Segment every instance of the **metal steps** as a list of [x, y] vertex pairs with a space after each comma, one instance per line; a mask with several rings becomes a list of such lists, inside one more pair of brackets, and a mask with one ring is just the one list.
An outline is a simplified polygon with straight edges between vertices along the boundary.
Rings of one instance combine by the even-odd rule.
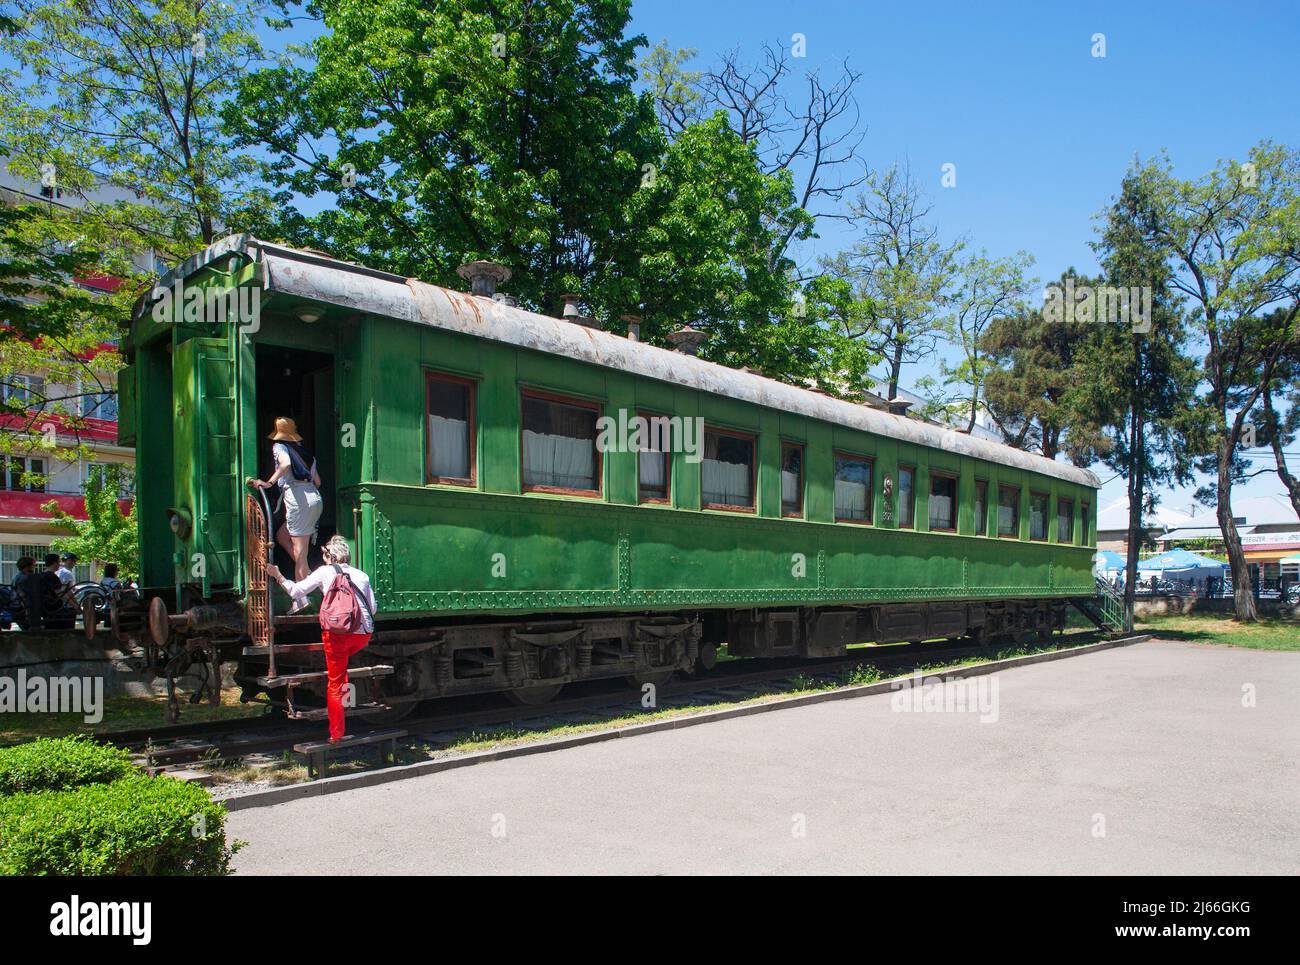
[[[314, 652], [323, 652], [324, 645], [321, 641], [316, 643], [290, 644], [275, 644], [275, 655], [293, 655]], [[269, 657], [272, 649], [268, 646], [245, 646], [242, 651], [243, 655], [247, 657]]]
[[[254, 678], [257, 684], [266, 688], [294, 687], [309, 683], [328, 681], [328, 672], [323, 671], [283, 674], [275, 676], [261, 676]], [[379, 677], [391, 675], [394, 671], [393, 665], [368, 665], [348, 669], [347, 674], [350, 679]], [[275, 652], [280, 653], [278, 645]]]
[[[328, 719], [328, 709], [315, 707], [300, 709], [288, 703], [276, 702], [272, 706], [285, 711], [286, 719], [308, 721], [322, 721]], [[376, 702], [367, 702], [345, 709], [348, 714], [360, 710], [371, 710], [380, 711], [390, 709], [389, 705]]]

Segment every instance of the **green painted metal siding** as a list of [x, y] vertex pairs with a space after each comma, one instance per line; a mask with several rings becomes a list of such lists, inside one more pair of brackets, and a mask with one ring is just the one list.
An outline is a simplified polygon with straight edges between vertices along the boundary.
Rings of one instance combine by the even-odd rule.
[[[374, 320], [358, 346], [371, 390], [350, 389], [354, 416], [370, 406], [375, 468], [339, 496], [368, 506], [361, 557], [371, 562], [383, 608], [414, 613], [780, 605], [905, 600], [1055, 596], [1092, 593], [1091, 548], [1055, 543], [1054, 501], [1050, 505], [1051, 541], [1034, 543], [973, 536], [975, 477], [1022, 488], [1021, 530], [1027, 538], [1029, 489], [1074, 499], [1076, 518], [1092, 489], [962, 457], [560, 358], [390, 320]], [[521, 492], [520, 393], [526, 389], [597, 402], [603, 411], [701, 417], [707, 426], [753, 433], [757, 436], [756, 507], [754, 514], [700, 510], [700, 465], [672, 454], [670, 505], [637, 505], [637, 455], [616, 450], [602, 454], [602, 498]], [[477, 487], [425, 485], [424, 383], [429, 371], [461, 376], [475, 382]], [[861, 526], [834, 522], [833, 453], [839, 449], [875, 459], [875, 525]], [[779, 458], [782, 439], [805, 445], [805, 518], [781, 519]], [[958, 474], [958, 533], [928, 533], [928, 480], [931, 467]], [[915, 530], [901, 532], [883, 520], [897, 517], [897, 493], [887, 502], [879, 483], [884, 473], [895, 474], [900, 461], [916, 466]], [[804, 556], [805, 576], [793, 576], [795, 553]], [[505, 576], [493, 576], [494, 562], [505, 560]], [[996, 499], [987, 508], [995, 532]]]

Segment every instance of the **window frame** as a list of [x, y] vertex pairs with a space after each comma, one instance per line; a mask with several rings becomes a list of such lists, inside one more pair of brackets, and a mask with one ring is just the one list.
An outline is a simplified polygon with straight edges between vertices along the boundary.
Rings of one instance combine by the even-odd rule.
[[[843, 450], [832, 450], [832, 510], [835, 515], [835, 522], [856, 525], [874, 525], [874, 498], [877, 480], [875, 469], [876, 462], [875, 457]], [[868, 489], [865, 519], [856, 519], [839, 517], [834, 504], [835, 461], [842, 458], [867, 463], [870, 468], [870, 483]]]
[[931, 488], [936, 478], [951, 480], [953, 485], [952, 498], [951, 527], [935, 527], [930, 522], [929, 501], [934, 495], [932, 488], [927, 497], [927, 530], [932, 532], [951, 533], [956, 533], [959, 519], [960, 499], [959, 493], [960, 487], [960, 481], [959, 474], [946, 470], [941, 470], [930, 469], [929, 473]]
[[[47, 492], [49, 482], [53, 473], [48, 471], [47, 467], [51, 460], [45, 456], [31, 456], [9, 455], [0, 457], [0, 491], [6, 492], [48, 495], [59, 495]], [[29, 474], [38, 475], [44, 478], [44, 483], [13, 486], [14, 464], [20, 465], [16, 478]], [[38, 470], [32, 465], [38, 461], [42, 467]]]
[[704, 499], [702, 474], [705, 457], [702, 456], [700, 464], [700, 497], [702, 510], [756, 514], [757, 503], [756, 479], [758, 456], [758, 440], [757, 433], [714, 426], [704, 423], [701, 445], [707, 450], [707, 437], [710, 432], [719, 435], [748, 440], [751, 444], [750, 481], [751, 499], [755, 505], [745, 506], [706, 502]]
[[[1073, 545], [1074, 541], [1074, 531], [1073, 520], [1075, 501], [1072, 497], [1062, 497], [1058, 496], [1056, 501], [1057, 503], [1057, 511], [1056, 515], [1058, 532], [1056, 542], [1067, 545]], [[1060, 532], [1061, 508], [1062, 504], [1067, 504], [1070, 508], [1067, 518], [1070, 520], [1070, 534], [1068, 539], [1062, 540]]]
[[778, 480], [783, 475], [786, 451], [790, 449], [797, 449], [800, 453], [798, 493], [798, 503], [795, 512], [786, 512], [783, 491], [783, 479], [780, 500], [781, 514], [782, 518], [805, 519], [806, 487], [807, 480], [806, 465], [806, 443], [781, 439], [780, 444], [780, 460], [778, 466]]
[[[1022, 490], [1019, 485], [1005, 484], [998, 483], [998, 512], [999, 521], [995, 529], [997, 538], [1004, 539], [1020, 539], [1021, 503]], [[1005, 534], [1001, 533], [1000, 519], [1001, 495], [1003, 491], [1010, 491], [1015, 493], [1016, 501], [1013, 533]]]
[[[425, 408], [423, 420], [425, 485], [444, 485], [478, 489], [477, 466], [477, 412], [476, 407], [477, 381], [470, 378], [425, 368]], [[468, 391], [467, 431], [468, 437], [468, 452], [467, 461], [470, 475], [466, 478], [434, 476], [431, 472], [430, 460], [429, 411], [431, 384], [434, 380], [465, 386]]]
[[[916, 530], [916, 514], [915, 510], [916, 496], [917, 466], [914, 464], [898, 463], [896, 469], [897, 493], [896, 491], [897, 520], [896, 529]], [[901, 483], [902, 474], [905, 470], [911, 473], [911, 510], [910, 521], [905, 524], [901, 520], [902, 515], [901, 511], [903, 504], [902, 500], [903, 490]]]
[[[654, 450], [636, 450], [637, 460], [637, 505], [672, 505], [673, 494], [672, 487], [672, 447], [661, 452], [664, 462], [665, 486], [665, 497], [642, 497], [641, 490], [640, 467], [640, 460], [642, 452], [650, 452]], [[648, 421], [654, 418], [672, 418], [667, 416], [642, 410], [637, 410], [637, 416]]]
[[527, 484], [524, 479], [523, 433], [525, 429], [523, 412], [525, 400], [529, 398], [588, 409], [594, 412], [598, 421], [603, 413], [603, 404], [598, 401], [522, 387], [519, 392], [519, 413], [518, 440], [520, 463], [519, 481], [521, 493], [537, 493], [574, 496], [595, 499], [603, 499], [603, 456], [597, 443], [598, 436], [593, 436], [592, 443], [594, 454], [593, 474], [598, 487], [594, 490]]
[[[1049, 542], [1050, 535], [1051, 517], [1050, 513], [1052, 502], [1050, 493], [1030, 489], [1030, 513], [1028, 517], [1029, 529], [1029, 541], [1038, 542]], [[1045, 503], [1044, 516], [1044, 534], [1041, 538], [1033, 536], [1033, 503], [1035, 497], [1042, 497]]]
[[1091, 504], [1087, 502], [1080, 501], [1081, 510], [1080, 527], [1080, 545], [1085, 546], [1090, 546], [1089, 531], [1090, 514]]
[[[987, 518], [989, 506], [988, 496], [989, 480], [985, 478], [976, 478], [974, 482], [975, 492], [973, 507], [974, 518], [973, 535], [987, 537], [988, 533]], [[974, 512], [981, 502], [980, 496], [981, 486], [983, 490], [983, 514]]]

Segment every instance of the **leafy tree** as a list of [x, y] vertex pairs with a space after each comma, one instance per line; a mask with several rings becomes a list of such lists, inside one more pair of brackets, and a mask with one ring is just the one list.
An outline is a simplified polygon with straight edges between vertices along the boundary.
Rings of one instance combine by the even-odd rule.
[[[789, 179], [798, 205], [808, 213], [813, 223], [849, 218], [841, 203], [849, 193], [862, 185], [866, 179], [858, 152], [864, 136], [855, 89], [862, 76], [845, 61], [835, 76], [827, 79], [816, 69], [796, 78], [792, 51], [779, 44], [764, 44], [756, 60], [748, 62], [737, 49], [725, 53], [705, 70], [688, 70], [684, 65], [698, 54], [694, 49], [673, 50], [661, 41], [641, 59], [642, 77], [649, 85], [665, 134], [671, 139], [721, 109], [742, 143], [754, 146], [759, 169], [765, 174]], [[794, 257], [799, 242], [807, 239], [795, 225], [772, 233], [768, 255], [769, 267]], [[799, 280], [810, 281], [815, 273]]]
[[940, 359], [940, 379], [924, 378], [917, 381], [917, 390], [930, 397], [927, 409], [949, 413], [948, 421], [969, 434], [975, 426], [984, 395], [984, 384], [995, 363], [984, 351], [985, 334], [996, 321], [1022, 316], [1028, 309], [1027, 297], [1032, 281], [1026, 274], [1033, 263], [1033, 257], [1022, 251], [1013, 257], [991, 258], [985, 250], [959, 260], [952, 288], [945, 296], [949, 313], [942, 321], [944, 337], [960, 350], [960, 357], [954, 365]]
[[[1089, 325], [1047, 317], [1042, 309], [1025, 309], [1015, 314], [998, 316], [991, 319], [982, 339], [983, 351], [992, 365], [984, 371], [984, 391], [986, 408], [1007, 441], [1012, 447], [1038, 451], [1050, 459], [1064, 453], [1076, 464], [1089, 464], [1100, 445], [1099, 427], [1083, 418], [1069, 395], [1076, 385], [1090, 377], [1081, 353], [1091, 333]], [[1058, 285], [1095, 286], [1102, 281], [1078, 275], [1072, 268], [1063, 273]]]
[[61, 509], [53, 499], [41, 508], [52, 517], [53, 524], [71, 535], [54, 539], [51, 544], [54, 550], [71, 552], [83, 560], [118, 564], [120, 577], [135, 578], [139, 571], [139, 553], [135, 505], [134, 500], [128, 513], [122, 514], [118, 500], [131, 478], [130, 472], [117, 464], [95, 466], [83, 488], [83, 500], [87, 519], [78, 519]]
[[1163, 252], [1172, 266], [1171, 287], [1189, 300], [1191, 324], [1206, 346], [1201, 366], [1209, 454], [1201, 463], [1202, 470], [1214, 474], [1214, 482], [1200, 495], [1214, 503], [1230, 564], [1238, 620], [1257, 620], [1248, 569], [1231, 507], [1231, 485], [1240, 472], [1240, 445], [1248, 418], [1280, 370], [1295, 339], [1300, 303], [1300, 259], [1295, 258], [1300, 228], [1300, 156], [1291, 148], [1264, 142], [1251, 149], [1246, 162], [1225, 161], [1203, 178], [1188, 182], [1175, 177], [1166, 158], [1146, 164], [1133, 173], [1151, 202], [1152, 216], [1144, 221], [1144, 240]]
[[[566, 293], [580, 293], [588, 311], [613, 329], [624, 312], [644, 315], [643, 338], [656, 343], [681, 324], [696, 323], [711, 336], [700, 354], [728, 365], [747, 365], [784, 379], [808, 379], [825, 366], [833, 336], [797, 308], [793, 263], [779, 254], [787, 243], [808, 238], [812, 221], [798, 203], [789, 171], [763, 169], [758, 145], [746, 142], [721, 114], [690, 111], [670, 133], [656, 120], [653, 96], [635, 91], [636, 52], [645, 39], [625, 36], [630, 10], [627, 0], [470, 2], [436, 6], [413, 0], [324, 0], [312, 6], [328, 30], [293, 59], [246, 78], [241, 103], [226, 116], [243, 143], [269, 148], [279, 208], [267, 232], [396, 272], [456, 288], [458, 265], [481, 257], [503, 262], [514, 271], [507, 290], [529, 308], [555, 315]], [[305, 215], [296, 198], [322, 198], [325, 209]]]
[[[0, 320], [0, 332], [0, 464], [16, 457], [73, 460], [89, 452], [80, 440], [101, 393], [112, 393], [120, 357], [104, 345], [117, 336], [117, 319], [125, 317], [127, 294], [93, 293], [75, 280], [96, 276], [104, 263], [99, 252], [76, 242], [77, 220], [53, 205], [24, 201], [14, 194], [0, 200]], [[26, 472], [24, 485], [43, 484], [44, 473]]]
[[112, 0], [12, 0], [13, 33], [0, 36], [0, 50], [16, 65], [0, 75], [0, 141], [9, 145], [11, 171], [44, 185], [77, 204], [80, 235], [92, 248], [126, 253], [112, 269], [120, 277], [132, 257], [152, 251], [174, 261], [186, 257], [241, 221], [240, 208], [256, 195], [248, 181], [257, 170], [253, 159], [234, 150], [219, 125], [219, 109], [232, 93], [237, 79], [262, 53], [252, 27], [257, 4], [201, 0], [146, 0], [125, 4]]
[[[328, 29], [301, 52], [305, 59], [262, 70], [243, 80], [241, 101], [227, 112], [227, 121], [246, 145], [263, 145], [274, 156], [269, 176], [280, 186], [278, 219], [269, 227], [295, 243], [324, 248], [337, 255], [451, 287], [461, 284], [453, 272], [462, 262], [483, 257], [503, 262], [515, 271], [509, 290], [528, 306], [555, 314], [566, 292], [585, 292], [602, 264], [625, 257], [623, 204], [644, 185], [652, 186], [665, 148], [649, 96], [636, 94], [634, 52], [643, 39], [623, 37], [631, 6], [626, 0], [469, 2], [436, 6], [419, 0], [322, 0], [312, 6]], [[326, 202], [319, 214], [302, 214], [295, 205], [295, 195]]]
[[1152, 214], [1148, 183], [1131, 174], [1124, 179], [1120, 195], [1102, 215], [1102, 235], [1097, 245], [1108, 285], [1123, 289], [1150, 288], [1152, 314], [1139, 325], [1135, 319], [1099, 320], [1079, 350], [1078, 380], [1066, 396], [1068, 406], [1079, 413], [1083, 422], [1100, 426], [1106, 444], [1098, 447], [1097, 457], [1126, 480], [1129, 509], [1124, 603], [1125, 627], [1132, 627], [1144, 517], [1156, 509], [1155, 487], [1191, 480], [1192, 453], [1187, 441], [1199, 435], [1193, 396], [1198, 379], [1195, 363], [1185, 353], [1187, 334], [1171, 284], [1171, 272], [1163, 253], [1146, 240], [1144, 226]]
[[961, 243], [944, 244], [931, 223], [918, 186], [906, 169], [895, 166], [867, 176], [866, 189], [851, 206], [852, 219], [861, 231], [861, 238], [850, 250], [824, 262], [824, 269], [842, 283], [837, 287], [842, 297], [838, 308], [849, 337], [860, 339], [885, 361], [888, 398], [896, 397], [903, 365], [917, 362], [931, 356], [941, 335], [946, 294], [955, 277]]
[[833, 337], [814, 320], [796, 312], [789, 275], [793, 264], [781, 261], [771, 271], [766, 259], [775, 235], [790, 231], [805, 234], [812, 219], [794, 203], [788, 175], [766, 175], [757, 168], [753, 146], [742, 143], [721, 112], [684, 130], [667, 150], [658, 166], [654, 184], [630, 194], [624, 212], [630, 244], [618, 263], [601, 265], [593, 275], [589, 289], [592, 301], [605, 306], [640, 305], [647, 316], [642, 335], [655, 341], [679, 324], [689, 324], [711, 335], [702, 355], [734, 367], [747, 366], [790, 379], [812, 379], [821, 368]]

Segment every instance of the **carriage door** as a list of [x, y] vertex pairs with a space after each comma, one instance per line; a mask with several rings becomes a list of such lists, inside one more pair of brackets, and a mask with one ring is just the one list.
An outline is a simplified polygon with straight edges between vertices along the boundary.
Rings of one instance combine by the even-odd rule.
[[228, 339], [192, 338], [176, 345], [173, 361], [173, 380], [176, 411], [173, 423], [173, 446], [177, 504], [191, 515], [191, 528], [175, 558], [177, 583], [195, 586], [205, 599], [211, 598], [212, 589], [235, 586], [238, 555], [240, 515], [240, 489], [237, 478], [236, 407], [232, 345]]

